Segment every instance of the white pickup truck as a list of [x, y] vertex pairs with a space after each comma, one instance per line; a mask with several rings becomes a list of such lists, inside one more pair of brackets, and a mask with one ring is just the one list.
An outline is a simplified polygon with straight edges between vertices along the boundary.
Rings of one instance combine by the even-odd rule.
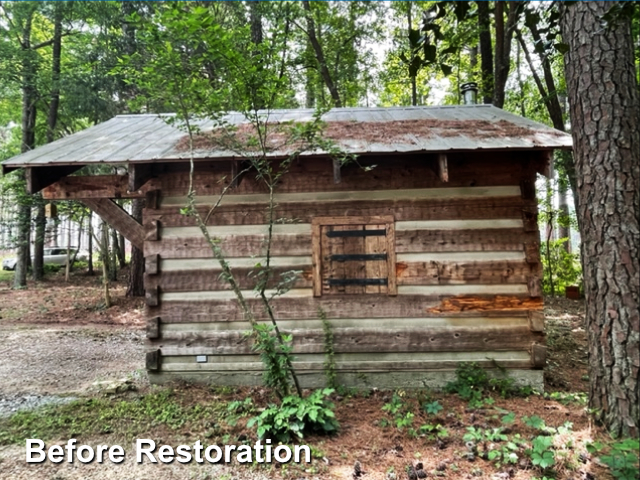
[[[67, 247], [44, 247], [44, 265], [52, 264], [65, 266], [67, 259]], [[15, 270], [17, 262], [17, 257], [3, 259], [2, 266], [2, 270]], [[86, 261], [88, 258], [88, 252], [80, 251], [76, 257], [76, 260], [81, 261]], [[76, 250], [72, 246], [71, 251], [71, 259], [73, 259]], [[33, 263], [33, 256], [32, 261]]]

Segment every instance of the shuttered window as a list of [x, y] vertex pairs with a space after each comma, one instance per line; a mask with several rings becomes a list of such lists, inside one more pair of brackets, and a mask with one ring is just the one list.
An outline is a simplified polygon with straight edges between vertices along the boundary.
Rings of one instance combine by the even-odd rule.
[[394, 220], [389, 216], [372, 216], [370, 217], [322, 217], [313, 219], [314, 296], [326, 295], [373, 294], [396, 295]]

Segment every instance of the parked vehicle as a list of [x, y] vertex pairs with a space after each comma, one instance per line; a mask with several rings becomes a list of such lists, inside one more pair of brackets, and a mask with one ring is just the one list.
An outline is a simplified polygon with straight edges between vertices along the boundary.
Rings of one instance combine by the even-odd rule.
[[[44, 265], [57, 265], [66, 266], [67, 256], [67, 247], [55, 247], [48, 247], [44, 248], [44, 254], [43, 261]], [[3, 260], [2, 265], [2, 270], [15, 270], [17, 262], [17, 257], [11, 257]], [[88, 252], [84, 251], [79, 251], [76, 257], [76, 261], [88, 261]], [[71, 259], [73, 259], [76, 249], [71, 247]], [[33, 261], [33, 255], [32, 257], [32, 263]]]

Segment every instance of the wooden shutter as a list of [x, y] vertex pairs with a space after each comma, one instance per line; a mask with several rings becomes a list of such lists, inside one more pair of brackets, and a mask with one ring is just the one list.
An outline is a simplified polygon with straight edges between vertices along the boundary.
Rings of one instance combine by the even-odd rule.
[[314, 274], [314, 295], [319, 296], [329, 294], [396, 294], [395, 271], [395, 247], [393, 221], [392, 217], [327, 217], [313, 220]]

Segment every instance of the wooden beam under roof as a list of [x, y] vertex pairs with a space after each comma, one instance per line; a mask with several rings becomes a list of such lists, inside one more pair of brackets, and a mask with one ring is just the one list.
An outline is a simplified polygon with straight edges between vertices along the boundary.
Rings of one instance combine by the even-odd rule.
[[52, 184], [82, 168], [85, 165], [79, 165], [77, 166], [51, 166], [29, 167], [26, 168], [26, 186], [28, 194], [33, 194], [38, 192]]
[[103, 198], [95, 199], [83, 199], [83, 201], [92, 211], [96, 213], [105, 221], [120, 233], [135, 246], [139, 249], [143, 251], [145, 234], [143, 226], [138, 222], [121, 207], [112, 200]]
[[111, 199], [124, 198], [144, 198], [147, 192], [153, 189], [153, 182], [147, 182], [142, 188], [132, 191], [129, 190], [130, 179], [128, 175], [102, 175], [98, 176], [71, 176], [63, 178], [43, 189], [43, 198], [50, 200], [64, 200], [94, 198], [107, 198]]
[[129, 191], [133, 192], [138, 190], [150, 180], [153, 176], [153, 164], [149, 163], [130, 163], [128, 167], [129, 175]]

